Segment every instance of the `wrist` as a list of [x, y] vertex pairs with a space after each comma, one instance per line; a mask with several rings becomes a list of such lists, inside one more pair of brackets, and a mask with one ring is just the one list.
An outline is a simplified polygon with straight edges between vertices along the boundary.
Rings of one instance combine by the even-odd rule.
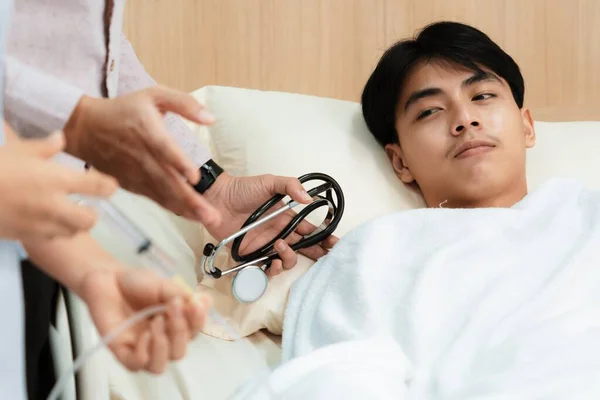
[[93, 109], [94, 103], [97, 99], [84, 95], [80, 99], [76, 105], [63, 129], [65, 136], [65, 151], [74, 156], [85, 160], [83, 153], [82, 142], [82, 138], [86, 131], [86, 118], [89, 112], [88, 110]]
[[233, 184], [235, 178], [226, 172], [222, 172], [216, 179], [212, 185], [204, 192], [203, 196], [215, 207], [219, 207], [225, 204], [228, 199], [228, 195], [229, 189]]
[[208, 159], [199, 169], [199, 179], [193, 186], [196, 191], [202, 195], [204, 195], [208, 190], [214, 184], [216, 180], [224, 171], [213, 159]]
[[101, 276], [98, 274], [112, 274], [116, 276], [123, 268], [109, 254], [99, 254], [98, 258], [88, 263], [82, 270], [77, 281], [76, 281], [71, 289], [72, 291], [85, 301], [86, 299], [86, 293], [89, 292], [88, 287], [95, 282], [95, 277]]
[[92, 273], [101, 271], [114, 272], [121, 268], [116, 259], [102, 249], [98, 243], [88, 234], [80, 234], [67, 238], [23, 240], [22, 244], [29, 257], [33, 261], [44, 271], [81, 298], [85, 296], [85, 285]]
[[116, 286], [118, 286], [118, 282], [123, 273], [126, 271], [126, 268], [95, 268], [87, 271], [82, 275], [77, 287], [73, 292], [88, 305], [93, 304], [94, 298], [95, 296], [97, 299], [98, 288], [98, 284], [100, 281], [104, 282], [108, 279], [114, 282]]

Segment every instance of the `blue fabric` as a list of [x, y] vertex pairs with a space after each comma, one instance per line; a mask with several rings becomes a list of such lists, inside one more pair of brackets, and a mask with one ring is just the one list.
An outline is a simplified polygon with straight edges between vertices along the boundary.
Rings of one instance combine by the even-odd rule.
[[[25, 254], [21, 244], [12, 241], [0, 240], [0, 314], [2, 318], [2, 328], [0, 332], [0, 395], [3, 399], [26, 400], [25, 369], [24, 328], [24, 311], [20, 264], [20, 258]], [[0, 0], [0, 56], [3, 60], [0, 64], [0, 93], [3, 93], [3, 71], [5, 44], [13, 4], [12, 0]], [[4, 145], [4, 134], [2, 126], [0, 126], [0, 146]], [[0, 101], [0, 112], [3, 116], [3, 101]]]

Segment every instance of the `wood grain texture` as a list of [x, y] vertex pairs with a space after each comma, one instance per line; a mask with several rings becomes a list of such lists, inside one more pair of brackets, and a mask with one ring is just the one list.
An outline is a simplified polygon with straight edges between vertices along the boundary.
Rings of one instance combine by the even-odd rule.
[[186, 91], [213, 84], [318, 95], [354, 101], [358, 100], [365, 81], [385, 48], [399, 39], [412, 35], [427, 23], [444, 19], [466, 22], [484, 31], [519, 62], [526, 82], [526, 105], [534, 109], [546, 110], [546, 120], [574, 119], [573, 115], [585, 115], [587, 119], [600, 119], [600, 23], [600, 0], [431, 0], [128, 0], [123, 28], [146, 68], [159, 82]]

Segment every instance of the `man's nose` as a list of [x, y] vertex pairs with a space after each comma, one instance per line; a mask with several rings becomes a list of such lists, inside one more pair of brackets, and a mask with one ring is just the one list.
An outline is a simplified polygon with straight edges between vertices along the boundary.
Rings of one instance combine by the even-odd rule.
[[473, 111], [468, 107], [463, 107], [457, 110], [451, 133], [456, 136], [463, 134], [468, 128], [478, 128], [481, 124], [477, 117], [475, 115]]

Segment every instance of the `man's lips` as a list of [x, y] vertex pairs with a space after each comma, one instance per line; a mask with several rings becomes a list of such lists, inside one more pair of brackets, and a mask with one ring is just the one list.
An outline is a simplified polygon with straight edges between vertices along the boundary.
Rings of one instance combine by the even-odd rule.
[[496, 147], [496, 144], [488, 140], [480, 139], [473, 139], [475, 140], [470, 140], [463, 143], [456, 148], [454, 152], [454, 158], [463, 158], [468, 157], [474, 155], [481, 154], [489, 151]]

